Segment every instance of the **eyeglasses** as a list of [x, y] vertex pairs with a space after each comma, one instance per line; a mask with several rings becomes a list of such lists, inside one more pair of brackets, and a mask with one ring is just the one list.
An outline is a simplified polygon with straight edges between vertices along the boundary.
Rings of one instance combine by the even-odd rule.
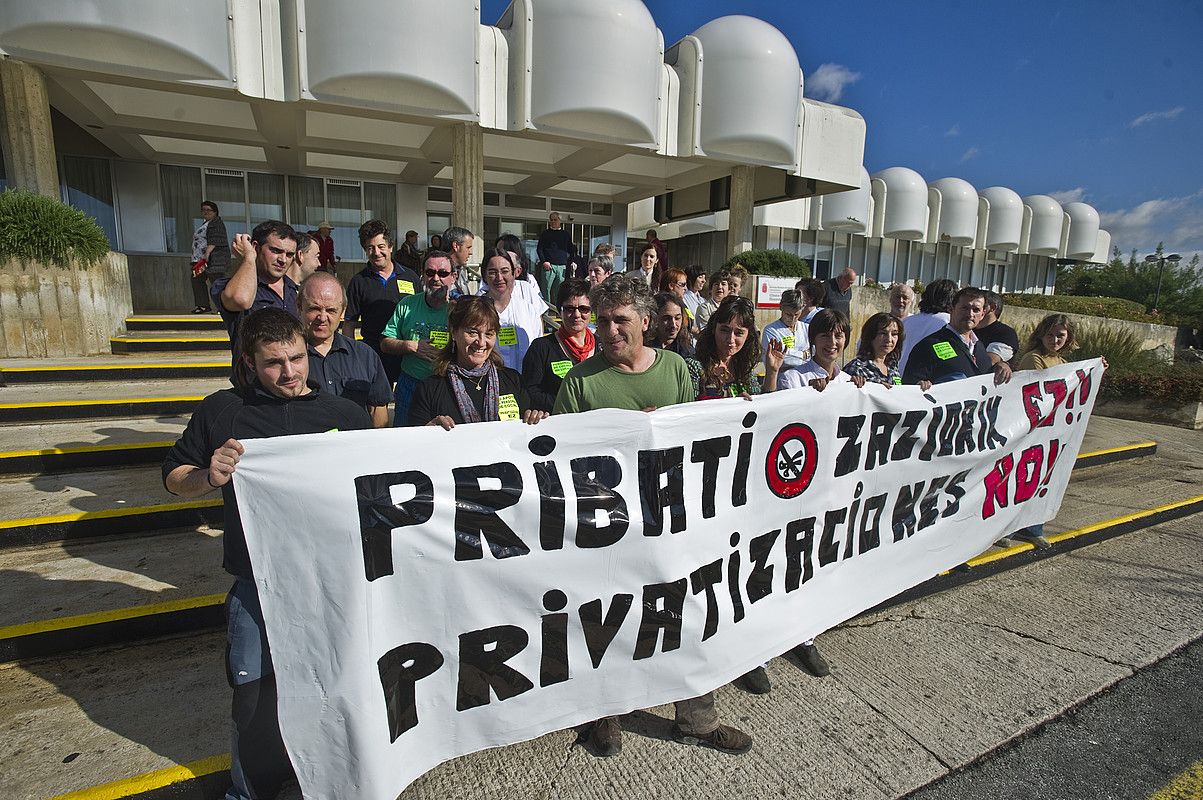
[[672, 285], [680, 287], [684, 287], [688, 284], [684, 281], [677, 281], [679, 282], [674, 282]]
[[591, 311], [591, 306], [585, 305], [562, 305], [561, 308], [565, 314], [569, 314], [575, 312], [583, 316], [589, 315]]
[[442, 270], [426, 269], [425, 272], [426, 277], [433, 277], [446, 278], [448, 277], [453, 273], [449, 270]]

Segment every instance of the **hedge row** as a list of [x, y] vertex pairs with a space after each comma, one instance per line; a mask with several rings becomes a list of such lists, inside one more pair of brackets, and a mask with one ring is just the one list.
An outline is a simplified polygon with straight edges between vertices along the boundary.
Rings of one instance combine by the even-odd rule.
[[8, 190], [0, 193], [0, 260], [16, 259], [64, 265], [73, 261], [91, 265], [101, 260], [109, 250], [109, 240], [94, 219], [82, 211], [49, 197], [24, 191]]
[[723, 265], [726, 269], [740, 263], [751, 275], [762, 275], [774, 277], [785, 277], [808, 278], [813, 275], [807, 261], [795, 254], [778, 249], [773, 250], [754, 250], [743, 252], [731, 258]]
[[1119, 372], [1109, 369], [1105, 374], [1100, 393], [1103, 399], [1142, 400], [1149, 401], [1155, 405], [1180, 406], [1203, 401], [1203, 366], [1171, 365], [1160, 365], [1151, 369], [1131, 372]]
[[1165, 320], [1145, 313], [1144, 305], [1127, 299], [1110, 297], [1092, 297], [1065, 295], [1009, 294], [1004, 297], [1005, 303], [1017, 307], [1032, 308], [1064, 313], [1072, 313], [1098, 317], [1127, 320], [1146, 323], [1165, 324]]

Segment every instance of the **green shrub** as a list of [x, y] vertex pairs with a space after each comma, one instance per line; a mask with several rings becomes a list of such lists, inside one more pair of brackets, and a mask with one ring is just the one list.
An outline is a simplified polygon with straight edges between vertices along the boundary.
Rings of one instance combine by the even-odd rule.
[[1164, 319], [1146, 314], [1144, 307], [1139, 303], [1121, 298], [1107, 297], [1089, 297], [1065, 295], [1007, 294], [1004, 299], [1006, 304], [1018, 307], [1041, 309], [1055, 312], [1068, 313], [1157, 324], [1165, 324]]
[[772, 250], [754, 250], [743, 252], [731, 258], [723, 265], [726, 269], [740, 263], [750, 274], [776, 277], [785, 277], [808, 278], [813, 275], [807, 261], [796, 255], [779, 249]]
[[1082, 360], [1100, 357], [1106, 358], [1111, 369], [1121, 373], [1136, 372], [1145, 372], [1158, 367], [1161, 363], [1152, 350], [1143, 349], [1143, 340], [1131, 332], [1120, 327], [1103, 323], [1088, 323], [1075, 325], [1075, 334], [1079, 347], [1073, 354], [1074, 360]]
[[93, 218], [81, 211], [50, 197], [23, 191], [10, 190], [0, 193], [0, 260], [16, 259], [66, 265], [72, 261], [93, 264], [105, 257], [109, 250], [109, 243], [105, 234]]
[[1122, 371], [1112, 367], [1105, 373], [1100, 392], [1101, 399], [1144, 400], [1154, 405], [1180, 406], [1203, 401], [1203, 366], [1193, 365], [1168, 365], [1162, 364], [1150, 369], [1131, 371]]

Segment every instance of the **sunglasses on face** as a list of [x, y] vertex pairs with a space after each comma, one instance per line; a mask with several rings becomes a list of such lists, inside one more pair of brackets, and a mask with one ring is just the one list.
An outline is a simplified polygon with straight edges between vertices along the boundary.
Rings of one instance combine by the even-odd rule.
[[453, 273], [449, 270], [442, 270], [426, 269], [424, 274], [428, 277], [435, 277], [444, 278], [448, 277]]
[[586, 316], [590, 314], [591, 310], [591, 306], [585, 305], [564, 305], [560, 307], [566, 315], [574, 312], [578, 313], [582, 316]]

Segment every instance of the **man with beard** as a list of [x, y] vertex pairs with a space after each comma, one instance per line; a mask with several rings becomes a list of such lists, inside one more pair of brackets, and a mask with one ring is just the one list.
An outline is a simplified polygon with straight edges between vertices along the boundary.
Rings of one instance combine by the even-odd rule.
[[381, 349], [384, 353], [402, 357], [394, 395], [394, 426], [405, 426], [408, 422], [410, 401], [417, 383], [432, 374], [434, 361], [438, 354], [449, 342], [448, 308], [450, 288], [455, 284], [457, 273], [447, 252], [432, 250], [426, 253], [423, 292], [405, 298], [398, 303], [392, 317], [382, 332]]
[[392, 395], [390, 385], [379, 357], [370, 347], [340, 333], [338, 329], [346, 304], [342, 286], [334, 276], [324, 272], [315, 272], [300, 285], [299, 306], [309, 360], [309, 379], [318, 384], [321, 391], [351, 400], [368, 412], [375, 428], [386, 427], [388, 420], [387, 407]]

